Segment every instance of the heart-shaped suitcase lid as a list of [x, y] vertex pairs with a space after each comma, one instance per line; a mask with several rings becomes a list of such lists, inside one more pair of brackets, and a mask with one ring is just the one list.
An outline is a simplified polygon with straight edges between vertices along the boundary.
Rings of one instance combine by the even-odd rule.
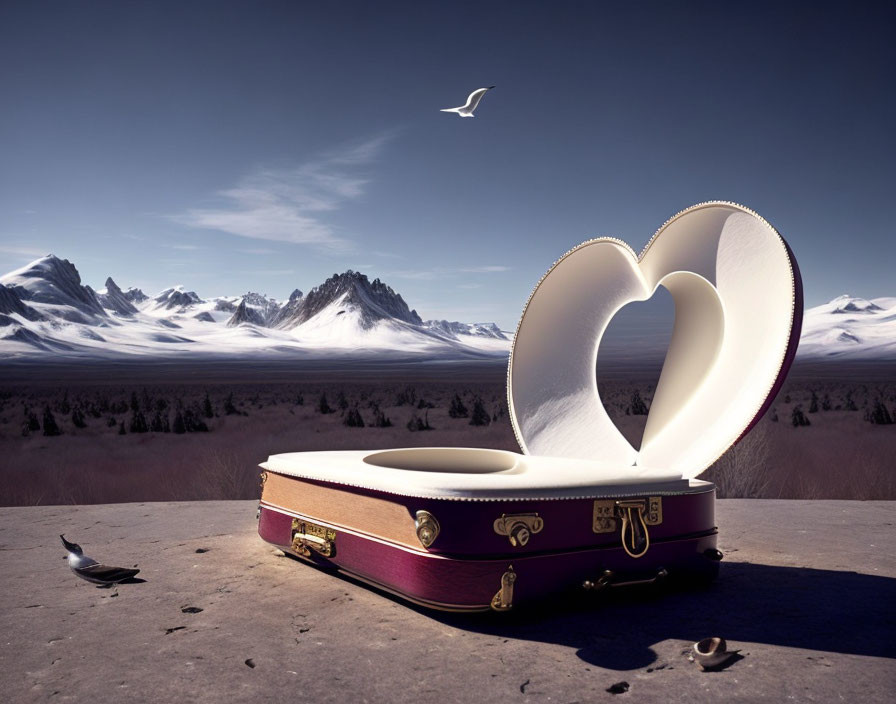
[[[508, 403], [514, 431], [523, 453], [597, 460], [594, 470], [618, 473], [626, 466], [677, 472], [687, 479], [701, 474], [752, 427], [771, 404], [795, 355], [802, 321], [802, 291], [800, 275], [793, 254], [779, 233], [755, 212], [732, 202], [707, 202], [685, 209], [662, 225], [638, 257], [626, 243], [608, 237], [588, 241], [567, 253], [549, 269], [528, 299], [514, 338], [508, 369]], [[675, 323], [648, 417], [640, 452], [626, 440], [608, 416], [601, 401], [595, 373], [599, 343], [611, 319], [627, 303], [649, 299], [660, 285], [669, 289], [675, 304]]]

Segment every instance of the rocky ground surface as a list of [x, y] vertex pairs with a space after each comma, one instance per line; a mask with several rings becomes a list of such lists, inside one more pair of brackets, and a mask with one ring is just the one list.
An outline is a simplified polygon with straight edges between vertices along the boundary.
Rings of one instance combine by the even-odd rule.
[[[582, 601], [567, 600], [540, 611], [456, 616], [424, 611], [280, 555], [256, 537], [254, 501], [0, 508], [0, 680], [4, 701], [255, 702], [279, 699], [308, 702], [584, 702], [631, 699], [643, 702], [746, 701], [887, 701], [896, 685], [896, 502], [721, 500], [716, 513], [724, 559], [720, 579], [705, 591], [617, 592]], [[139, 565], [142, 581], [103, 590], [77, 578], [67, 568], [58, 534], [63, 532], [97, 559], [121, 566]], [[722, 672], [703, 672], [688, 658], [693, 642], [716, 634], [740, 655]]]

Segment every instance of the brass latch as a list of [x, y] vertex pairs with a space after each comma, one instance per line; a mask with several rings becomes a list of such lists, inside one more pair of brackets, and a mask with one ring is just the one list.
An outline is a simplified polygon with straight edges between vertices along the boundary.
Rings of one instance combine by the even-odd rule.
[[325, 557], [332, 557], [335, 553], [336, 531], [298, 518], [292, 518], [292, 550], [306, 557], [310, 556], [312, 550]]
[[514, 585], [517, 576], [511, 564], [503, 574], [501, 580], [501, 587], [492, 600], [490, 605], [493, 610], [500, 611], [506, 611], [512, 609], [513, 593]]
[[435, 517], [427, 511], [423, 510], [416, 511], [415, 526], [416, 534], [421, 543], [425, 548], [429, 548], [439, 534], [440, 530], [440, 526]]
[[507, 536], [511, 545], [515, 547], [526, 546], [532, 534], [538, 533], [544, 528], [544, 521], [535, 513], [526, 513], [524, 514], [504, 514], [494, 521], [494, 529], [497, 534]]
[[639, 558], [647, 552], [650, 543], [648, 526], [662, 524], [662, 497], [649, 497], [645, 499], [619, 500], [595, 500], [593, 512], [593, 533], [608, 533], [615, 532], [618, 520], [620, 524], [620, 533], [622, 545], [627, 554], [634, 558]]

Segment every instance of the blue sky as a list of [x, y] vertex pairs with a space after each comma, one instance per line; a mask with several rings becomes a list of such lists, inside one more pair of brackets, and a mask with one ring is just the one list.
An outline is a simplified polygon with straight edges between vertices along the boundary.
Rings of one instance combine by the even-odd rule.
[[[803, 273], [808, 306], [846, 292], [867, 297], [895, 295], [896, 240], [889, 211], [896, 191], [896, 58], [894, 6], [886, 3], [382, 2], [67, 2], [3, 2], [0, 9], [0, 270], [7, 271], [49, 251], [75, 262], [85, 282], [99, 288], [109, 274], [123, 287], [136, 285], [151, 293], [179, 282], [205, 296], [257, 291], [283, 298], [350, 267], [384, 279], [426, 318], [489, 320], [512, 328], [533, 285], [556, 258], [585, 238], [602, 235], [621, 237], [638, 250], [668, 216], [699, 201], [721, 199], [742, 202], [768, 218], [792, 244]], [[472, 89], [495, 84], [472, 120], [438, 111], [461, 103]]]

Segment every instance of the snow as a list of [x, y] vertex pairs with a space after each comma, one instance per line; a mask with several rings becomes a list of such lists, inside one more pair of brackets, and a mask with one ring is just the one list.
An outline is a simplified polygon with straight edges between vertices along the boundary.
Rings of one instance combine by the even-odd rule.
[[802, 335], [798, 352], [798, 358], [869, 360], [874, 359], [896, 360], [896, 297], [875, 298], [871, 300], [843, 295], [825, 304], [808, 309], [804, 313]]
[[[137, 289], [128, 289], [127, 297], [114, 283], [102, 290], [99, 301], [90, 288], [82, 285], [74, 265], [49, 256], [2, 277], [1, 282], [11, 287], [26, 308], [8, 313], [8, 324], [0, 328], [0, 356], [10, 359], [58, 358], [109, 359], [189, 356], [193, 358], [343, 358], [426, 359], [501, 358], [509, 354], [510, 341], [472, 334], [446, 335], [427, 328], [394, 292], [378, 281], [370, 283], [362, 274], [338, 275], [327, 281], [336, 300], [328, 300], [321, 289], [313, 316], [290, 329], [273, 328], [245, 320], [229, 328], [228, 324], [241, 304], [259, 315], [250, 318], [270, 324], [281, 309], [279, 301], [251, 291], [243, 296], [221, 296], [204, 299], [182, 286], [173, 286], [147, 298]], [[109, 303], [109, 293], [116, 293], [137, 311], [131, 315], [110, 317], [100, 302]], [[301, 295], [298, 291], [290, 298], [294, 304], [300, 303]], [[403, 319], [390, 316], [394, 309]], [[28, 320], [22, 311], [37, 319]]]
[[[422, 321], [389, 286], [352, 271], [333, 276], [305, 297], [297, 289], [286, 304], [259, 293], [204, 298], [182, 286], [170, 287], [152, 297], [130, 287], [125, 295], [110, 277], [99, 293], [84, 285], [72, 263], [49, 255], [0, 278], [4, 286], [0, 325], [0, 359], [34, 359], [48, 356], [89, 359], [118, 359], [130, 357], [202, 357], [299, 358], [503, 359], [510, 351], [511, 337], [492, 323], [465, 323], [436, 320]], [[896, 360], [896, 297], [865, 299], [845, 295], [805, 311], [798, 358]], [[250, 313], [228, 327], [241, 305]]]

